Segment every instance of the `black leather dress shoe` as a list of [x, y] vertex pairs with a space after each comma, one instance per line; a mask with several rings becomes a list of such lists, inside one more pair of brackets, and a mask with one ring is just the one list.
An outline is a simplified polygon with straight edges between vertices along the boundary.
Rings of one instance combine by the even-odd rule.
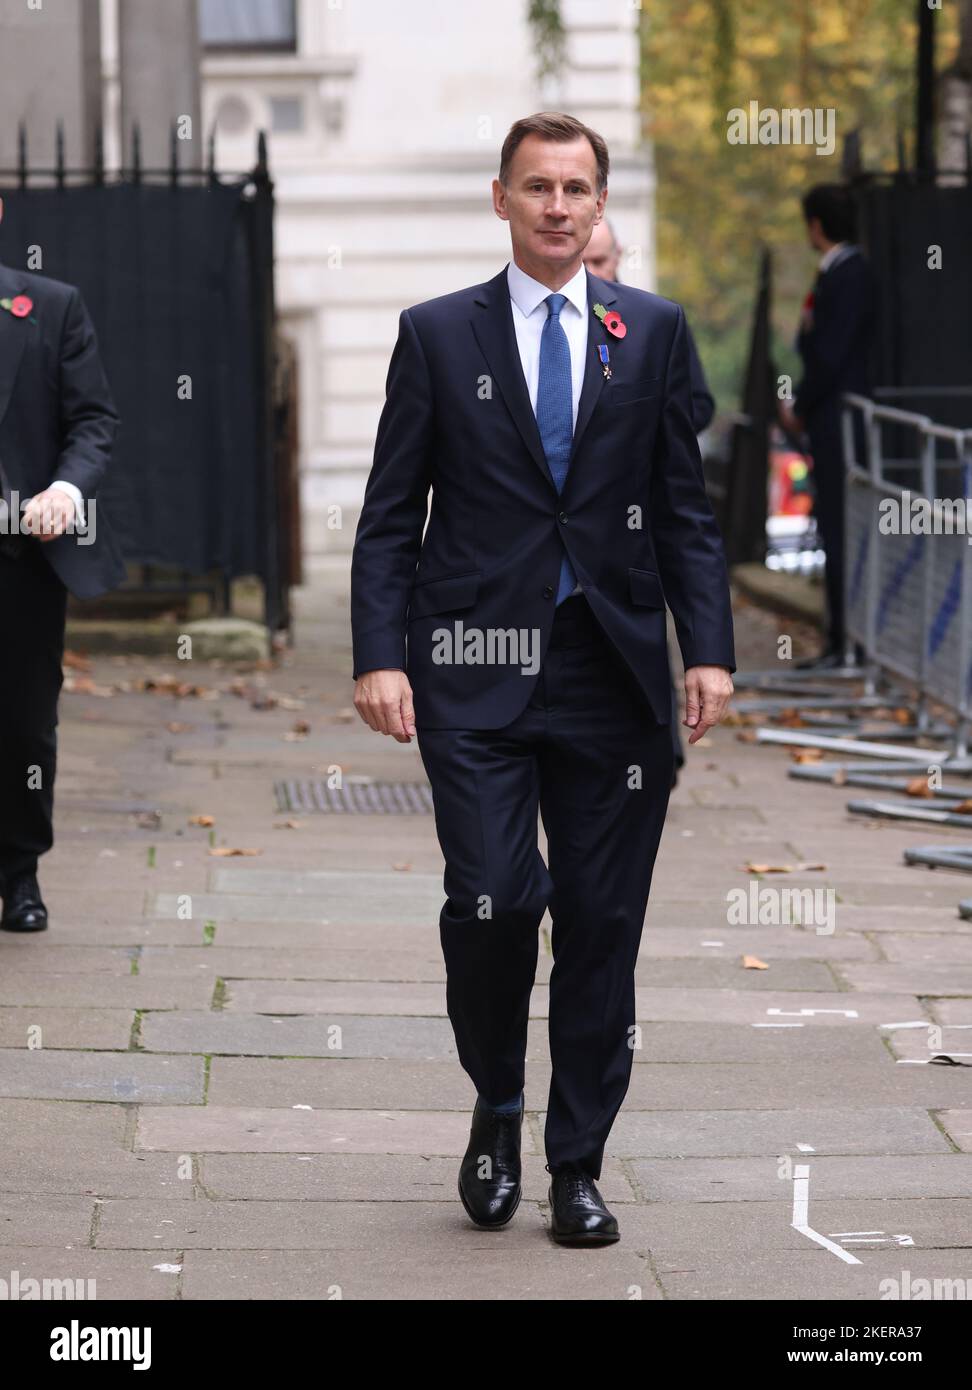
[[3, 896], [3, 911], [0, 925], [4, 930], [22, 932], [42, 931], [48, 927], [47, 910], [42, 900], [36, 876], [32, 874], [21, 874], [4, 885]]
[[811, 671], [815, 670], [836, 669], [844, 666], [844, 655], [842, 650], [829, 647], [817, 657], [802, 659], [794, 663], [794, 669]]
[[551, 1233], [555, 1241], [564, 1245], [591, 1246], [614, 1243], [620, 1239], [617, 1220], [606, 1206], [593, 1178], [577, 1165], [564, 1164], [551, 1171], [552, 1178], [549, 1194], [552, 1220]]
[[492, 1111], [482, 1105], [478, 1099], [473, 1113], [469, 1144], [460, 1167], [458, 1189], [465, 1211], [476, 1224], [485, 1228], [498, 1228], [507, 1224], [515, 1213], [521, 1198], [521, 1132], [524, 1107], [522, 1099], [519, 1111], [507, 1114]]

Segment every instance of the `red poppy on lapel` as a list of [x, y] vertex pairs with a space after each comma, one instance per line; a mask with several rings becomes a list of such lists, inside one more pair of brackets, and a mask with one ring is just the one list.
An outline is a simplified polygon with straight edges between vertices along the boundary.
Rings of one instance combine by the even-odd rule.
[[606, 330], [619, 339], [626, 335], [627, 329], [618, 312], [613, 310], [606, 310], [604, 306], [598, 303], [593, 305], [594, 314], [602, 321]]
[[[11, 313], [15, 318], [29, 318], [34, 305], [29, 296], [21, 294], [11, 298], [0, 298], [0, 307]], [[36, 319], [30, 318], [31, 323], [36, 323]]]

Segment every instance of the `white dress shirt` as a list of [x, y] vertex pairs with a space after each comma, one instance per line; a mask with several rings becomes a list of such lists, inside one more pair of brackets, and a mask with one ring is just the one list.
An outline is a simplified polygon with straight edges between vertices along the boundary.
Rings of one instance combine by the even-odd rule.
[[[529, 276], [512, 261], [508, 265], [507, 275], [517, 346], [532, 408], [536, 414], [539, 375], [541, 335], [549, 314], [546, 299], [554, 290]], [[584, 379], [589, 327], [586, 271], [583, 264], [573, 278], [560, 288], [567, 301], [562, 307], [560, 321], [568, 341], [571, 363], [573, 424], [576, 424], [580, 395]], [[579, 580], [571, 596], [582, 591]]]
[[[548, 315], [547, 298], [553, 291], [547, 286], [529, 276], [511, 260], [507, 273], [517, 345], [532, 407], [536, 414], [541, 334]], [[561, 311], [560, 320], [569, 344], [572, 372], [572, 395], [573, 421], [575, 425], [584, 376], [588, 337], [588, 304], [586, 271], [582, 265], [576, 275], [559, 290], [568, 299]]]

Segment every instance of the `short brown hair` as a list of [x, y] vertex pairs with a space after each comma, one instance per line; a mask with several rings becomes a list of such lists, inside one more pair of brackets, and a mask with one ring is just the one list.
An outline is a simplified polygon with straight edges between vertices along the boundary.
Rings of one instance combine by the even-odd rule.
[[597, 165], [597, 193], [602, 192], [607, 183], [610, 165], [608, 149], [605, 141], [598, 133], [570, 115], [556, 112], [542, 112], [517, 120], [511, 127], [502, 146], [498, 180], [505, 185], [508, 181], [510, 167], [515, 152], [525, 138], [532, 134], [549, 141], [565, 143], [581, 138], [587, 139], [594, 152]]

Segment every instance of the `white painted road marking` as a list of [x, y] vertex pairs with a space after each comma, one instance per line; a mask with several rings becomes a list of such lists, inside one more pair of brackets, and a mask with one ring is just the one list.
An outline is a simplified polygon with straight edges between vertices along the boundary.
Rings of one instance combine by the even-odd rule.
[[862, 1264], [859, 1259], [823, 1235], [813, 1230], [808, 1223], [809, 1191], [809, 1174], [810, 1170], [808, 1165], [795, 1165], [793, 1178], [794, 1190], [792, 1226], [795, 1230], [829, 1250], [846, 1263], [853, 1264]]

